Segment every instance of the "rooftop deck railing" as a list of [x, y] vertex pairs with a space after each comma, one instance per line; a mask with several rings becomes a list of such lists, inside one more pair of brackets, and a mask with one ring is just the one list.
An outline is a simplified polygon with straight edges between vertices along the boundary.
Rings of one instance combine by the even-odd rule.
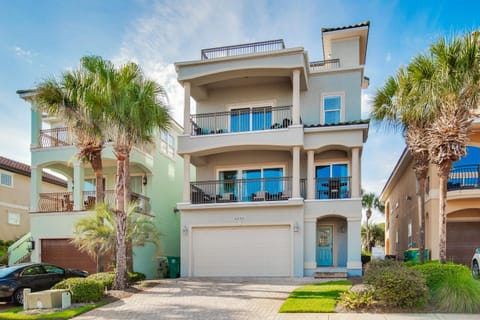
[[480, 179], [479, 181], [480, 173], [480, 165], [464, 165], [456, 167], [451, 170], [449, 175], [449, 179], [447, 183], [447, 191], [452, 191], [456, 190], [480, 188]]
[[261, 107], [245, 108], [222, 112], [196, 114], [190, 116], [191, 124], [191, 136], [218, 134], [233, 132], [241, 132], [287, 128], [292, 122], [292, 107], [288, 106], [274, 107], [267, 106]]
[[277, 40], [272, 40], [252, 43], [219, 47], [202, 49], [201, 52], [201, 59], [204, 60], [218, 58], [248, 54], [268, 52], [278, 50], [285, 49], [285, 45], [283, 39], [279, 39]]
[[319, 61], [315, 61], [310, 63], [310, 70], [313, 71], [322, 71], [336, 69], [340, 68], [340, 59], [336, 58], [338, 59], [332, 59]]

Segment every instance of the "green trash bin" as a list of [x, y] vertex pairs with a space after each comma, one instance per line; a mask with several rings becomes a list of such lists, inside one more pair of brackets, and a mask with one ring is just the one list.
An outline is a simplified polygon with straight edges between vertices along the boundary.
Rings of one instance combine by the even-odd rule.
[[[412, 248], [405, 251], [404, 252], [404, 260], [405, 262], [409, 261], [418, 262], [419, 260], [419, 249], [417, 248]], [[427, 261], [428, 259], [428, 249], [424, 249], [424, 261]]]
[[169, 269], [169, 278], [178, 278], [180, 275], [180, 257], [171, 256], [167, 256], [168, 263]]

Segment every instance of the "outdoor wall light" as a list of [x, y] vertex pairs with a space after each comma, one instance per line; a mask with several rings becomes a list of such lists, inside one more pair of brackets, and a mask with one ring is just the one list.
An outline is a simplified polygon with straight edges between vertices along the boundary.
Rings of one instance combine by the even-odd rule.
[[295, 232], [299, 232], [300, 227], [299, 226], [298, 222], [295, 222], [294, 226], [293, 224], [293, 231]]
[[145, 174], [142, 179], [142, 182], [144, 186], [147, 185], [148, 179], [147, 181], [147, 177]]
[[182, 230], [184, 234], [188, 233], [189, 230], [187, 226], [185, 225], [184, 225]]
[[35, 250], [35, 240], [34, 242], [33, 238], [29, 238], [31, 239], [27, 240], [28, 244], [27, 245], [27, 250], [30, 252], [34, 250]]

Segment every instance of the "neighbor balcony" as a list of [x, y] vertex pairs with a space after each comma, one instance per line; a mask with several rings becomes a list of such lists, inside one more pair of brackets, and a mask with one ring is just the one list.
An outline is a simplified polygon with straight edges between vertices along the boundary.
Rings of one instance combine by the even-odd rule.
[[283, 39], [278, 39], [276, 40], [272, 40], [252, 43], [219, 47], [203, 49], [201, 51], [201, 59], [203, 60], [236, 56], [248, 54], [263, 53], [279, 50], [285, 49], [285, 45]]
[[[70, 212], [74, 211], [73, 192], [58, 192], [56, 193], [40, 193], [39, 195], [38, 212]], [[131, 192], [130, 200], [138, 202], [138, 212], [146, 214], [150, 213], [150, 198], [137, 193]], [[81, 211], [86, 211], [93, 210], [96, 203], [96, 191], [84, 191], [81, 207]], [[106, 190], [104, 193], [104, 203], [113, 208], [115, 205], [115, 195], [114, 190]]]
[[447, 191], [463, 190], [468, 189], [476, 189], [480, 188], [480, 183], [479, 179], [480, 175], [480, 165], [477, 164], [473, 165], [468, 165], [458, 166], [452, 169], [449, 175], [449, 179], [447, 183]]
[[273, 107], [269, 106], [263, 107], [243, 108], [230, 111], [222, 112], [206, 113], [191, 115], [190, 118], [192, 136], [209, 135], [229, 133], [279, 129], [286, 128], [292, 124], [292, 106]]
[[40, 130], [39, 139], [39, 145], [38, 143], [39, 148], [51, 148], [56, 147], [69, 146], [73, 145], [73, 135], [70, 130], [66, 127], [60, 127], [62, 128], [46, 129]]
[[328, 59], [330, 60], [325, 60], [310, 62], [310, 70], [314, 72], [319, 71], [326, 71], [340, 68], [340, 59]]

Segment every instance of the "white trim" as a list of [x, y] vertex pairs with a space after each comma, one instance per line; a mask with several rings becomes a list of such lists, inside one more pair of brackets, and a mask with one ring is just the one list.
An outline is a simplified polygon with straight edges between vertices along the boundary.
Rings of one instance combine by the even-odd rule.
[[28, 206], [24, 206], [18, 205], [13, 204], [1, 201], [0, 202], [0, 206], [8, 207], [9, 208], [22, 210], [29, 211], [30, 208]]
[[320, 109], [320, 124], [324, 125], [325, 123], [324, 115], [325, 111], [324, 106], [324, 101], [326, 97], [340, 97], [341, 102], [340, 109], [340, 117], [339, 122], [344, 122], [345, 120], [345, 91], [339, 91], [335, 92], [326, 92], [321, 94]]

